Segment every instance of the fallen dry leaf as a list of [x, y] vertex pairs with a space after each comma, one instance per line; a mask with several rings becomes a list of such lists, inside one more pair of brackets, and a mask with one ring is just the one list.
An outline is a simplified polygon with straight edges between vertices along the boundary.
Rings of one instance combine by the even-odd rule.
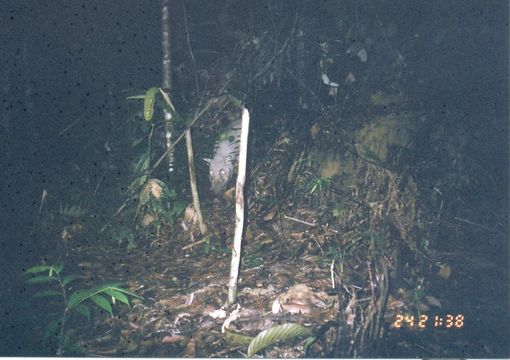
[[452, 271], [450, 266], [447, 264], [443, 264], [439, 265], [440, 269], [438, 274], [445, 279], [449, 279], [450, 276]]
[[161, 341], [162, 343], [167, 344], [172, 344], [186, 340], [186, 337], [181, 335], [172, 335], [170, 336], [165, 336]]

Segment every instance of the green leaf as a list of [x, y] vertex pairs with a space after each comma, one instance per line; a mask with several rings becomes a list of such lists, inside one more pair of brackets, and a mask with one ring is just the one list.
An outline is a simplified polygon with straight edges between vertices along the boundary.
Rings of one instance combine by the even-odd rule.
[[153, 87], [149, 89], [148, 89], [145, 96], [144, 101], [144, 117], [146, 121], [151, 121], [154, 113], [154, 108], [156, 96], [157, 92], [158, 94], [159, 88], [157, 87]]
[[126, 295], [121, 292], [117, 290], [111, 289], [107, 289], [103, 292], [109, 295], [113, 298], [125, 304], [129, 307], [130, 307], [129, 299], [128, 299]]
[[37, 273], [49, 271], [52, 267], [53, 266], [47, 265], [37, 265], [39, 266], [34, 266], [26, 270], [26, 273], [31, 274], [35, 274]]
[[149, 167], [150, 163], [150, 155], [148, 151], [142, 153], [137, 161], [134, 165], [134, 170], [137, 174], [141, 174], [147, 171]]
[[364, 44], [360, 42], [355, 42], [351, 44], [347, 51], [348, 54], [355, 54], [364, 48]]
[[141, 143], [147, 140], [146, 136], [143, 136], [137, 139], [133, 140], [132, 147], [136, 147], [137, 146]]
[[113, 316], [112, 307], [109, 301], [104, 297], [100, 295], [93, 295], [90, 299], [94, 302], [100, 307], [104, 310], [108, 312], [111, 316]]
[[60, 203], [59, 209], [59, 213], [60, 215], [72, 218], [79, 218], [87, 214], [87, 210], [83, 209], [81, 205], [74, 205], [64, 204]]
[[234, 106], [240, 109], [243, 109], [244, 107], [244, 105], [242, 101], [236, 97], [232, 95], [227, 95], [228, 99], [231, 101]]
[[91, 319], [91, 314], [90, 310], [87, 306], [83, 304], [79, 304], [72, 310], [74, 310], [79, 314], [85, 317], [89, 320]]
[[292, 323], [290, 324], [278, 325], [269, 329], [263, 331], [256, 336], [251, 342], [248, 349], [247, 354], [249, 358], [259, 351], [272, 344], [279, 341], [284, 341], [301, 336], [306, 335], [311, 335], [311, 331], [307, 328], [301, 325]]
[[34, 298], [48, 297], [55, 296], [62, 296], [62, 293], [59, 292], [54, 290], [42, 290], [44, 291], [40, 291], [33, 295]]
[[235, 333], [228, 330], [224, 333], [224, 337], [227, 342], [232, 346], [247, 345], [249, 345], [254, 338], [253, 337]]
[[67, 305], [67, 309], [69, 310], [71, 309], [88, 298], [94, 294], [95, 293], [88, 290], [77, 290], [70, 296]]
[[128, 239], [127, 248], [128, 251], [132, 250], [137, 248], [138, 244], [133, 240], [135, 239]]
[[26, 280], [26, 282], [30, 284], [47, 283], [54, 281], [58, 281], [57, 277], [44, 275], [39, 275]]
[[140, 175], [140, 176], [135, 178], [130, 184], [128, 187], [129, 191], [132, 192], [137, 192], [140, 187], [146, 182], [147, 178], [147, 176], [145, 175]]
[[303, 344], [304, 345], [305, 355], [308, 350], [308, 349], [317, 339], [317, 337], [313, 336], [311, 336], [306, 339], [305, 340]]
[[109, 283], [105, 284], [99, 285], [90, 290], [98, 294], [108, 289], [115, 288], [121, 285], [120, 283]]
[[74, 275], [70, 274], [70, 275], [65, 276], [62, 282], [63, 284], [63, 286], [65, 286], [71, 282], [79, 277], [78, 275]]
[[178, 216], [183, 212], [186, 207], [186, 204], [182, 202], [178, 201], [174, 202], [172, 210], [172, 216]]
[[63, 264], [58, 264], [54, 266], [53, 265], [51, 269], [50, 270], [50, 277], [52, 274], [51, 272], [54, 271], [58, 274], [63, 270], [64, 266]]
[[143, 297], [137, 294], [126, 289], [114, 286], [111, 288], [113, 289], [123, 293], [139, 299], [143, 299]]
[[146, 95], [145, 94], [141, 94], [139, 95], [135, 95], [126, 97], [127, 100], [140, 100], [145, 99]]

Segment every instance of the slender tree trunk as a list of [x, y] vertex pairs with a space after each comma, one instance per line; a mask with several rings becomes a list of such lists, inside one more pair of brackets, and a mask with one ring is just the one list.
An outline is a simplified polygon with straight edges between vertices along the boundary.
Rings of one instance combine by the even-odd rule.
[[[162, 36], [162, 87], [166, 92], [171, 94], [172, 85], [171, 46], [170, 14], [170, 0], [162, 0], [162, 16], [161, 20]], [[170, 112], [164, 110], [165, 128], [165, 136], [167, 149], [171, 149], [172, 145], [173, 127], [172, 116]], [[168, 169], [169, 173], [173, 173], [174, 169], [174, 152], [173, 149], [167, 153]]]
[[[171, 71], [171, 43], [170, 20], [170, 0], [162, 0], [162, 51], [163, 57], [162, 61], [163, 89], [171, 95], [172, 82]], [[185, 133], [191, 188], [194, 208], [202, 235], [206, 235], [207, 229], [203, 220], [198, 192], [196, 182], [196, 175], [194, 163], [192, 143], [191, 130], [187, 129]], [[174, 155], [172, 138], [173, 130], [172, 116], [170, 112], [164, 111], [165, 123], [165, 136], [167, 149], [171, 149], [167, 155], [169, 173], [174, 172]]]

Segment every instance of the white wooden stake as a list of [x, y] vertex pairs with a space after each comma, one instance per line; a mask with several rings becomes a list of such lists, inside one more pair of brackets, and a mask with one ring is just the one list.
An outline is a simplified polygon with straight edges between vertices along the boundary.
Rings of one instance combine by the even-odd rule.
[[237, 285], [241, 255], [242, 236], [244, 224], [244, 187], [246, 175], [247, 149], [248, 142], [249, 124], [250, 119], [249, 111], [244, 107], [242, 117], [242, 126], [241, 130], [237, 180], [236, 187], [236, 218], [235, 231], [232, 255], [229, 281], [228, 298], [228, 303], [231, 304], [235, 303], [237, 290]]

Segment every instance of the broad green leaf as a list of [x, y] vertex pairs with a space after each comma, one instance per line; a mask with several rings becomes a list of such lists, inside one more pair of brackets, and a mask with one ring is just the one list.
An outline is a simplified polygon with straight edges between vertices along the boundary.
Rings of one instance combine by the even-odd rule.
[[305, 352], [305, 355], [309, 348], [317, 339], [317, 337], [313, 336], [309, 336], [303, 343]]
[[298, 324], [291, 323], [291, 324], [278, 325], [271, 328], [263, 331], [256, 336], [251, 342], [248, 349], [247, 354], [249, 358], [259, 351], [272, 344], [279, 341], [283, 341], [305, 335], [311, 335], [310, 329]]
[[123, 288], [117, 287], [112, 287], [113, 289], [123, 293], [134, 297], [139, 299], [143, 299], [143, 297], [135, 293]]
[[125, 304], [129, 307], [130, 307], [130, 304], [128, 299], [126, 295], [121, 292], [117, 290], [111, 289], [107, 289], [103, 292], [111, 296], [115, 299]]
[[91, 289], [92, 292], [96, 293], [100, 293], [108, 289], [110, 289], [115, 288], [121, 285], [120, 283], [109, 283], [105, 284], [99, 285]]
[[26, 280], [26, 282], [30, 284], [45, 283], [57, 281], [59, 280], [56, 277], [52, 276], [43, 275], [39, 275]]
[[33, 274], [43, 272], [45, 272], [51, 269], [52, 266], [48, 265], [39, 265], [30, 268], [26, 270], [26, 273]]
[[100, 295], [93, 295], [90, 299], [94, 302], [100, 307], [104, 310], [108, 312], [111, 316], [113, 316], [112, 307], [109, 301], [104, 297]]
[[144, 101], [144, 117], [146, 121], [148, 121], [152, 120], [152, 119], [154, 112], [155, 99], [159, 89], [158, 87], [153, 87], [149, 89], [148, 89], [145, 96]]
[[42, 290], [44, 291], [40, 291], [33, 295], [34, 298], [46, 297], [57, 296], [62, 296], [62, 293], [59, 292], [54, 290]]
[[172, 216], [178, 216], [183, 212], [187, 205], [182, 202], [176, 201], [173, 205], [172, 212]]
[[70, 296], [67, 305], [67, 309], [69, 310], [85, 300], [95, 293], [93, 293], [89, 290], [77, 290]]
[[51, 271], [55, 271], [58, 274], [63, 270], [64, 266], [63, 264], [58, 264], [54, 266], [53, 265], [51, 269], [50, 270], [50, 276], [52, 275], [51, 272]]
[[74, 275], [70, 274], [70, 275], [65, 276], [62, 282], [64, 286], [65, 286], [74, 280], [80, 277], [78, 275]]
[[253, 337], [235, 333], [227, 330], [224, 334], [224, 337], [227, 342], [232, 346], [247, 345], [249, 345], [254, 338]]
[[83, 304], [79, 304], [72, 310], [74, 310], [79, 314], [85, 317], [89, 320], [91, 319], [91, 315], [90, 310], [87, 306]]

